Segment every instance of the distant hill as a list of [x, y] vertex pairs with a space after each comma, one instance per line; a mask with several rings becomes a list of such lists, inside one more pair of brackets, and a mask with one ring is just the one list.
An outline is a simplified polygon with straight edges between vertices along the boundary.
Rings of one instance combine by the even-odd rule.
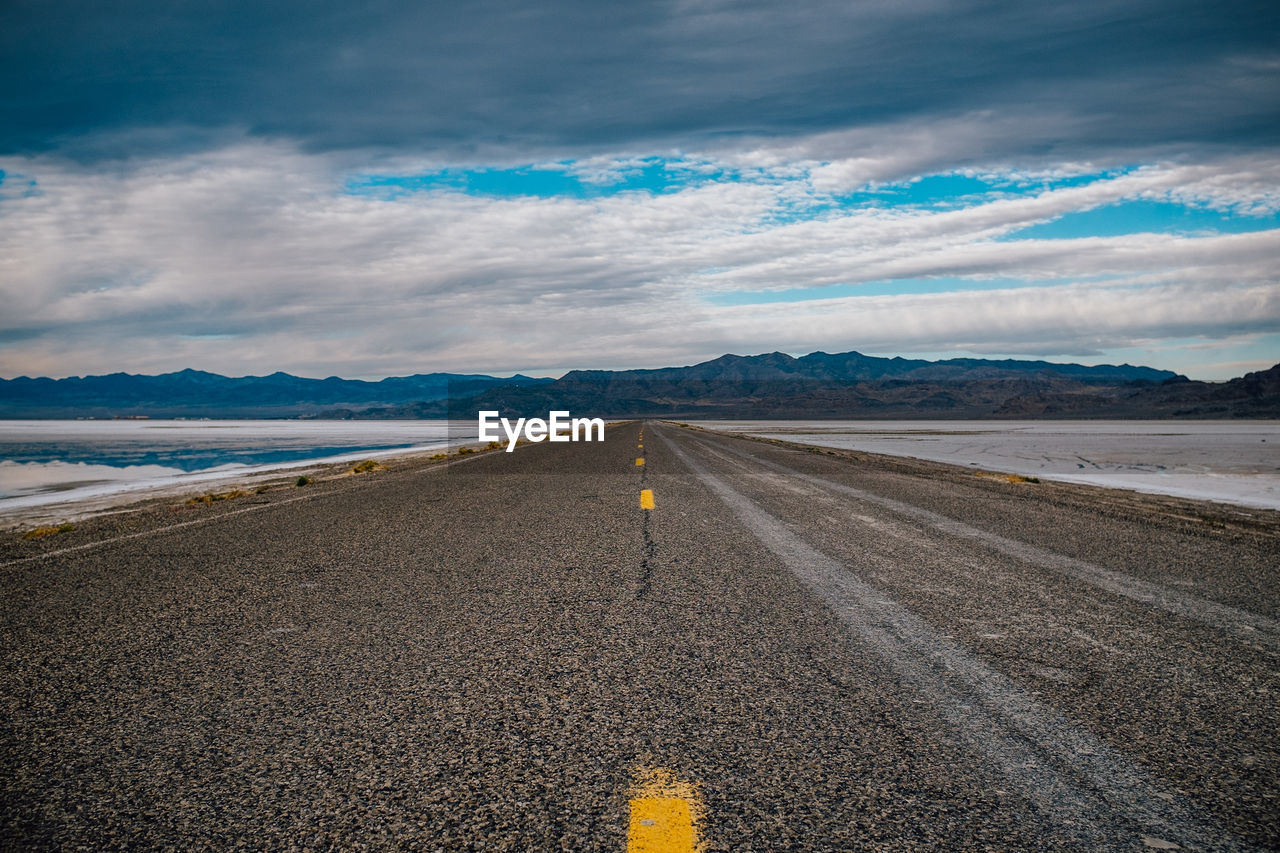
[[530, 415], [556, 408], [603, 415], [702, 418], [917, 418], [922, 417], [971, 418], [993, 417], [1007, 400], [1039, 394], [1070, 393], [1086, 388], [1103, 397], [1115, 389], [1186, 380], [1171, 371], [1125, 365], [1088, 366], [1037, 361], [968, 359], [935, 361], [874, 357], [855, 352], [832, 354], [817, 352], [798, 358], [778, 352], [752, 356], [727, 355], [692, 366], [627, 371], [572, 371], [553, 383], [525, 388], [497, 387], [486, 390], [472, 400], [453, 400], [453, 417], [470, 417], [480, 408]]
[[543, 416], [552, 409], [566, 409], [578, 415], [726, 418], [1197, 418], [1280, 417], [1280, 366], [1223, 383], [1195, 382], [1170, 371], [1131, 365], [1091, 366], [1020, 360], [952, 359], [937, 361], [873, 357], [854, 352], [832, 354], [817, 352], [798, 358], [777, 352], [751, 356], [728, 355], [686, 367], [615, 371], [572, 371], [558, 380], [435, 373], [380, 380], [306, 379], [278, 372], [269, 376], [232, 378], [190, 370], [157, 376], [119, 374], [81, 378], [0, 380], [0, 417], [150, 416], [384, 418], [473, 418], [479, 409], [496, 409], [506, 415]]
[[[573, 371], [551, 384], [523, 388], [491, 387], [470, 401], [454, 400], [454, 417], [469, 417], [481, 407], [528, 415], [554, 408], [607, 415], [697, 418], [917, 418], [1090, 417], [1087, 405], [1067, 406], [1076, 397], [1096, 405], [1175, 382], [1187, 389], [1208, 385], [1191, 381], [1171, 371], [1128, 365], [1091, 366], [1015, 360], [953, 359], [938, 361], [872, 357], [855, 352], [832, 354], [817, 352], [798, 358], [777, 352], [753, 356], [729, 355], [687, 367], [618, 371]], [[1005, 407], [1012, 401], [1040, 401], [1043, 413], [1032, 415], [1030, 403], [1020, 415]], [[1136, 417], [1143, 405], [1136, 399], [1131, 402], [1124, 417]]]
[[683, 384], [699, 381], [734, 381], [753, 382], [800, 379], [841, 382], [895, 379], [913, 382], [971, 381], [1032, 375], [1049, 375], [1074, 378], [1088, 382], [1158, 382], [1179, 377], [1171, 371], [1128, 365], [1089, 366], [1038, 361], [969, 359], [952, 359], [937, 361], [873, 357], [852, 351], [838, 354], [815, 352], [798, 358], [779, 352], [751, 356], [725, 355], [713, 360], [686, 367], [617, 371], [572, 371], [561, 378], [560, 383], [596, 381], [653, 385], [666, 381]]
[[1152, 386], [1118, 387], [1102, 393], [1091, 393], [1090, 389], [1075, 389], [1069, 392], [1044, 390], [1008, 398], [994, 414], [1003, 417], [1197, 418], [1206, 419], [1251, 417], [1280, 418], [1280, 363], [1267, 370], [1255, 372], [1223, 383], [1196, 382], [1180, 378]]
[[552, 382], [518, 375], [508, 378], [466, 374], [436, 373], [387, 378], [377, 382], [337, 378], [310, 379], [279, 372], [264, 376], [229, 377], [191, 369], [154, 376], [119, 373], [59, 379], [22, 377], [0, 381], [0, 418], [114, 417], [118, 416], [255, 418], [314, 416], [324, 410], [343, 409], [352, 414], [366, 408], [445, 399], [450, 396], [469, 396], [496, 385], [515, 386]]

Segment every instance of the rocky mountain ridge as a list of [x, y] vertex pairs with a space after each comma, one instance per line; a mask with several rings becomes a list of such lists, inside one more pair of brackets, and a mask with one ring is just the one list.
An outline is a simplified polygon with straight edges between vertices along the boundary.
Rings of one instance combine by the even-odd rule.
[[750, 356], [728, 355], [685, 367], [614, 371], [576, 370], [556, 379], [437, 373], [388, 378], [380, 381], [305, 378], [284, 374], [232, 378], [191, 370], [157, 376], [118, 374], [84, 378], [0, 380], [0, 417], [170, 417], [473, 418], [479, 409], [496, 409], [507, 415], [541, 416], [553, 409], [613, 417], [748, 418], [1190, 418], [1280, 417], [1280, 365], [1222, 383], [1195, 382], [1170, 371], [1141, 366], [1060, 364], [1042, 361], [967, 359], [928, 360], [866, 356], [854, 351], [834, 354], [816, 352], [798, 358], [778, 352]]

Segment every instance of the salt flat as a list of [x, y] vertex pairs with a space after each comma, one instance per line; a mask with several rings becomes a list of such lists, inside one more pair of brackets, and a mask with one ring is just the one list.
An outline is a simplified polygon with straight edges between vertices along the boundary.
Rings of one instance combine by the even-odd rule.
[[48, 518], [69, 519], [144, 497], [215, 487], [226, 482], [246, 482], [279, 470], [329, 464], [376, 455], [381, 457], [441, 449], [475, 428], [470, 422], [433, 421], [158, 420], [0, 420], [0, 524], [21, 523]]
[[1165, 421], [695, 421], [701, 427], [823, 446], [910, 457], [1036, 477], [1273, 509], [1280, 508], [1280, 421]]

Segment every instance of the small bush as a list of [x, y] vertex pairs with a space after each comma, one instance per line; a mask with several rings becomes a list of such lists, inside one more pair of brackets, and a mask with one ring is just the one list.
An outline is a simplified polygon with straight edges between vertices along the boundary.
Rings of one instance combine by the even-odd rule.
[[984, 471], [975, 472], [978, 477], [982, 478], [1000, 480], [1008, 483], [1017, 484], [1021, 483], [1038, 484], [1041, 482], [1039, 478], [1032, 476], [1026, 476], [1018, 474], [985, 472]]
[[470, 447], [461, 447], [458, 451], [458, 455], [466, 455], [474, 453], [476, 451]]
[[447, 454], [441, 453], [436, 453], [427, 458], [431, 461], [436, 461], [448, 458], [447, 457]]
[[501, 449], [503, 443], [496, 441], [492, 441], [487, 443], [487, 449], [490, 450]]
[[30, 540], [42, 538], [68, 532], [74, 529], [74, 525], [67, 523], [63, 523], [55, 526], [40, 526], [23, 534], [22, 538]]
[[360, 474], [385, 469], [386, 466], [372, 459], [368, 459], [359, 462], [349, 469], [349, 473], [354, 474]]
[[239, 489], [235, 489], [224, 493], [208, 493], [198, 497], [192, 498], [187, 501], [187, 505], [203, 504], [234, 499], [245, 496], [247, 493]]
[[311, 482], [310, 478], [304, 475], [303, 476], [299, 476], [295, 482], [295, 487], [302, 487], [310, 484]]

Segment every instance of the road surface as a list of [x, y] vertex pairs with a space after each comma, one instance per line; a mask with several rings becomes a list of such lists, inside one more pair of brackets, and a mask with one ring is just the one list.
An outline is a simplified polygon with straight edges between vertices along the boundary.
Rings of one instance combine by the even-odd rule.
[[562, 850], [1248, 850], [1280, 847], [1280, 539], [1273, 515], [1238, 519], [1209, 507], [1059, 485], [1011, 482], [939, 465], [816, 452], [652, 422], [612, 426], [604, 443], [540, 444], [433, 465], [396, 463], [387, 471], [205, 506], [108, 518], [46, 541], [5, 545], [0, 686], [0, 804], [6, 848]]

